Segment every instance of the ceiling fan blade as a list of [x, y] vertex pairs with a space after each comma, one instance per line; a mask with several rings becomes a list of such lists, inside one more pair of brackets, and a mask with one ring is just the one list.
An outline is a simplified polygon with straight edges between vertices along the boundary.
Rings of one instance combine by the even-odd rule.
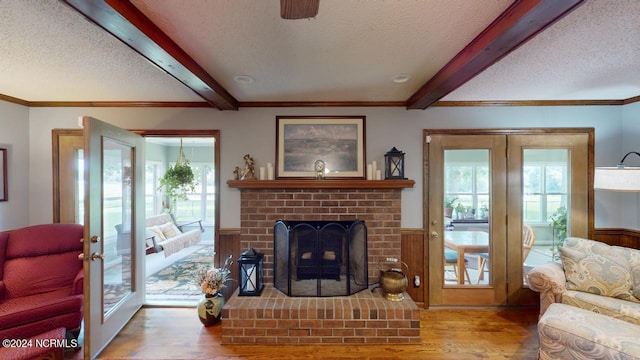
[[315, 17], [318, 13], [319, 7], [319, 0], [280, 0], [280, 10], [281, 18], [286, 19], [298, 19], [311, 18]]

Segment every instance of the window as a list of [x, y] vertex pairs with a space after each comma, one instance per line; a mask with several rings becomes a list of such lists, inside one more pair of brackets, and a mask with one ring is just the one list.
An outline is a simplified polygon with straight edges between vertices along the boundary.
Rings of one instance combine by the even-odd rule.
[[480, 208], [483, 213], [489, 208], [489, 198], [490, 176], [488, 165], [489, 150], [478, 149], [476, 150], [449, 150], [445, 152], [445, 162], [447, 165], [445, 168], [445, 193], [448, 197], [457, 198], [457, 204], [461, 204], [465, 208], [466, 216], [477, 218], [480, 216]]
[[157, 191], [159, 184], [159, 180], [163, 174], [162, 163], [158, 161], [146, 161], [145, 174], [145, 208], [146, 216], [149, 217], [162, 213], [162, 201], [161, 192]]
[[562, 206], [567, 206], [568, 198], [568, 184], [570, 183], [568, 165], [568, 151], [563, 149], [525, 149], [523, 155], [523, 167], [522, 171], [523, 181], [523, 220], [527, 223], [546, 223], [550, 222], [549, 218], [556, 210]]
[[203, 220], [203, 225], [213, 226], [214, 212], [214, 200], [215, 194], [214, 171], [210, 164], [200, 163], [190, 163], [198, 183], [195, 188], [195, 191], [187, 194], [188, 200], [178, 200], [174, 214], [181, 222], [185, 222], [199, 220]]

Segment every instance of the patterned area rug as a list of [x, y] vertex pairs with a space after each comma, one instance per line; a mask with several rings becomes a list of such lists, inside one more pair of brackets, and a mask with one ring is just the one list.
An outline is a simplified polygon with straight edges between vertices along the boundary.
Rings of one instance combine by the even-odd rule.
[[206, 246], [152, 275], [148, 276], [146, 280], [146, 297], [147, 301], [178, 302], [190, 302], [194, 304], [202, 297], [202, 292], [195, 282], [195, 278], [194, 271], [201, 265], [213, 266], [213, 246]]
[[[201, 265], [213, 266], [213, 255], [214, 251], [212, 246], [205, 246], [159, 271], [147, 277], [146, 282], [146, 301], [156, 303], [170, 303], [173, 305], [195, 305], [202, 297], [201, 289], [196, 285], [194, 271]], [[105, 287], [105, 293], [104, 297], [105, 305], [105, 309], [109, 309], [120, 301], [128, 290], [120, 284], [107, 284]]]

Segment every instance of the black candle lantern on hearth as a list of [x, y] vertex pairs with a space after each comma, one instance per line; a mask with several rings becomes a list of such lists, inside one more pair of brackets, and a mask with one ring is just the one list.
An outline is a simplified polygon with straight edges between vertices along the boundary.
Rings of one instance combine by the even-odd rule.
[[238, 259], [239, 267], [240, 286], [238, 296], [260, 296], [261, 293], [264, 287], [263, 270], [263, 258], [264, 254], [259, 252], [252, 248], [242, 251], [240, 258]]
[[405, 180], [404, 173], [404, 157], [405, 153], [393, 147], [392, 149], [385, 154], [385, 180]]

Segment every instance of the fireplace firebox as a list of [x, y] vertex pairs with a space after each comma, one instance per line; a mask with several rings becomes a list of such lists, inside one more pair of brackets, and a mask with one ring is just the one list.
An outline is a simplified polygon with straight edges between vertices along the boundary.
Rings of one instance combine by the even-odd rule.
[[274, 226], [274, 287], [289, 296], [323, 297], [328, 296], [347, 296], [366, 289], [368, 284], [367, 228], [363, 221], [292, 221], [278, 220]]

